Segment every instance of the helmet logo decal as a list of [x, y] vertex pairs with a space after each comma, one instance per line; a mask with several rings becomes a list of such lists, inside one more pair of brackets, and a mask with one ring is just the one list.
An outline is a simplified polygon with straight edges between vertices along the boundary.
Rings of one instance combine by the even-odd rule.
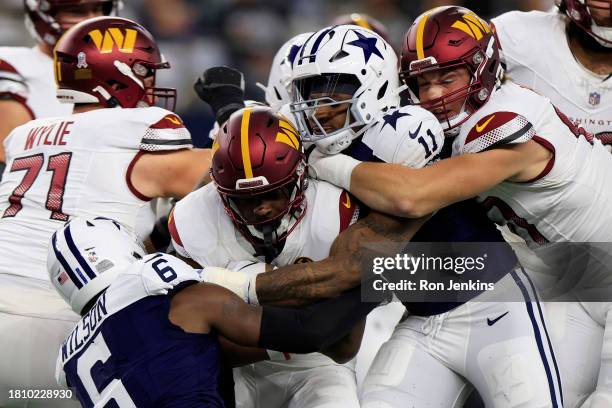
[[484, 34], [490, 32], [490, 29], [486, 23], [481, 20], [474, 14], [467, 13], [463, 15], [464, 21], [458, 20], [454, 23], [453, 23], [451, 27], [456, 28], [464, 32], [476, 40], [480, 40]]
[[292, 124], [284, 120], [280, 120], [279, 125], [280, 129], [276, 136], [275, 141], [286, 144], [297, 151], [299, 148], [298, 134], [297, 131]]
[[86, 54], [82, 51], [78, 53], [77, 58], [77, 68], [84, 69], [88, 67], [88, 65], [86, 59]]
[[243, 166], [246, 178], [253, 178], [253, 174], [251, 162], [250, 158], [249, 139], [249, 124], [252, 108], [250, 107], [245, 109], [242, 116], [241, 125], [241, 152], [243, 162]]
[[96, 29], [87, 34], [91, 37], [99, 51], [103, 54], [112, 52], [115, 44], [117, 45], [119, 52], [132, 54], [137, 37], [137, 31], [133, 29], [125, 29], [125, 36], [119, 28], [109, 28], [102, 34], [100, 30]]
[[366, 63], [368, 62], [372, 54], [378, 55], [381, 59], [385, 59], [384, 58], [380, 51], [376, 46], [377, 40], [375, 37], [367, 37], [356, 31], [353, 31], [359, 38], [346, 44], [351, 45], [361, 48], [363, 50], [365, 62]]

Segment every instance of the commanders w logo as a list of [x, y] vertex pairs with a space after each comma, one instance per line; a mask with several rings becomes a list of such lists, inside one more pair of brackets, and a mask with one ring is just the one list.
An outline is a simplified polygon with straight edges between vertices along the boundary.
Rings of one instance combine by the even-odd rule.
[[464, 21], [459, 20], [454, 23], [451, 27], [456, 28], [464, 32], [469, 35], [476, 40], [480, 40], [484, 34], [490, 32], [488, 24], [472, 13], [467, 13], [463, 15]]
[[275, 141], [283, 143], [288, 145], [294, 149], [298, 150], [299, 148], [298, 134], [296, 130], [291, 123], [280, 119], [279, 124], [279, 131], [276, 136]]
[[103, 54], [112, 52], [115, 44], [117, 45], [119, 51], [123, 53], [132, 53], [133, 51], [137, 36], [137, 31], [133, 29], [125, 29], [125, 36], [119, 28], [110, 28], [103, 33], [97, 29], [90, 32], [88, 34], [95, 44], [99, 51]]

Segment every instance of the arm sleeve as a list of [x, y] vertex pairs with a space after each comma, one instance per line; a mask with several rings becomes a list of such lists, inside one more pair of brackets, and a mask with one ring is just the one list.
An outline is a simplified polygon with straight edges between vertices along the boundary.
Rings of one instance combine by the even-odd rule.
[[260, 335], [258, 346], [263, 348], [298, 353], [308, 353], [317, 351], [337, 341], [346, 335], [358, 321], [362, 319], [380, 303], [373, 302], [361, 302], [361, 285], [335, 298], [316, 303], [300, 309], [292, 309], [263, 306]]

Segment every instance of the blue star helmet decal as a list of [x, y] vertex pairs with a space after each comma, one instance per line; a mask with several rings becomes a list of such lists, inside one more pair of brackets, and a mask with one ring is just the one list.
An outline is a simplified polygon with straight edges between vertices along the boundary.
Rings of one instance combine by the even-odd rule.
[[382, 127], [381, 126], [381, 131], [386, 125], [390, 125], [396, 132], [397, 120], [400, 118], [406, 116], [410, 116], [410, 114], [406, 113], [402, 113], [398, 110], [395, 110], [395, 111], [387, 115], [383, 116], [384, 123]]
[[366, 63], [368, 62], [372, 54], [378, 55], [381, 59], [385, 59], [384, 58], [380, 51], [376, 46], [377, 38], [373, 37], [367, 37], [356, 31], [353, 31], [359, 38], [346, 44], [351, 45], [361, 48], [363, 50], [365, 62]]

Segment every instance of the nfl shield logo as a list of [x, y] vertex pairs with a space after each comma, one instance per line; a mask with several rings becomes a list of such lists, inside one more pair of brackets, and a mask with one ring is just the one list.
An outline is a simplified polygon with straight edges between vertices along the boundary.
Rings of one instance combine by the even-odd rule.
[[88, 258], [90, 262], [95, 263], [98, 259], [98, 258], [97, 254], [93, 251], [92, 251], [88, 253]]
[[591, 92], [589, 95], [589, 104], [593, 106], [595, 106], [599, 104], [600, 102], [600, 94], [597, 92]]

